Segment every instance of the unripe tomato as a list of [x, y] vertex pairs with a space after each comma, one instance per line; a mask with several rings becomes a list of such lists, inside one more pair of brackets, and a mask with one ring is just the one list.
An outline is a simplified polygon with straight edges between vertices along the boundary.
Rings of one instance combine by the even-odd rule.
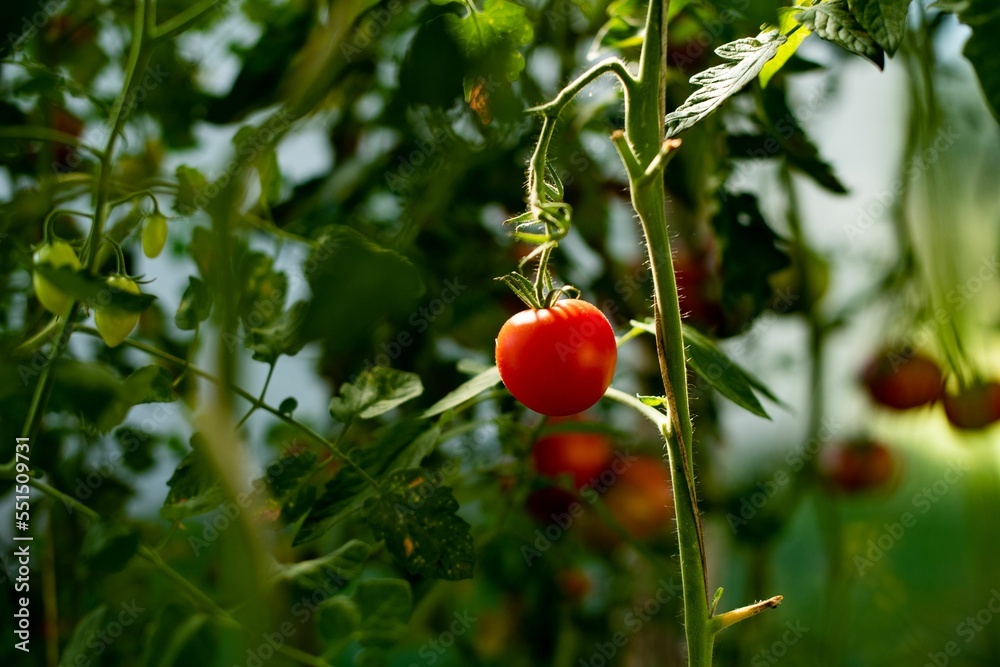
[[1000, 420], [1000, 383], [993, 381], [969, 387], [956, 394], [946, 393], [943, 398], [943, 404], [948, 421], [956, 428], [966, 430], [976, 430], [983, 429]]
[[941, 370], [933, 360], [921, 354], [904, 351], [883, 351], [866, 366], [862, 378], [867, 389], [874, 401], [884, 406], [898, 410], [910, 409], [933, 403], [940, 397], [943, 390], [944, 380]]
[[884, 486], [891, 478], [895, 468], [894, 457], [890, 449], [883, 444], [875, 441], [856, 440], [851, 442], [833, 443], [824, 447], [818, 461], [820, 475], [836, 490], [848, 493], [856, 493]]
[[496, 342], [496, 359], [501, 378], [512, 395], [531, 410], [550, 416], [566, 416], [585, 411], [598, 401], [610, 385], [617, 361], [617, 350], [614, 332], [606, 317], [592, 304], [576, 299], [567, 299], [558, 302], [550, 308], [521, 311], [507, 320], [499, 332]]
[[[103, 307], [95, 310], [95, 323], [102, 338], [109, 347], [115, 347], [121, 344], [131, 333], [138, 323], [140, 317], [139, 313], [125, 311], [111, 307]], [[137, 284], [129, 278], [122, 276], [113, 276], [108, 278], [106, 282], [110, 288], [138, 295], [140, 291]]]
[[[535, 469], [539, 474], [554, 478], [564, 475], [572, 477], [574, 489], [579, 489], [601, 473], [611, 461], [613, 454], [612, 445], [606, 437], [598, 433], [565, 431], [547, 435], [536, 442], [532, 451], [532, 458]], [[580, 420], [572, 419], [553, 419], [551, 423]]]
[[646, 456], [639, 456], [622, 471], [603, 496], [603, 501], [614, 518], [636, 539], [647, 539], [665, 531], [670, 527], [670, 521], [673, 516], [673, 499], [671, 482], [669, 472], [664, 462], [657, 458]]
[[[43, 306], [55, 315], [66, 316], [72, 303], [72, 298], [38, 273], [34, 271], [32, 279], [36, 296]], [[69, 244], [62, 241], [56, 241], [52, 243], [44, 245], [35, 252], [33, 261], [37, 264], [46, 264], [56, 268], [63, 267], [69, 267], [77, 270], [81, 268], [81, 263], [74, 250]]]
[[161, 214], [157, 213], [153, 213], [144, 220], [141, 239], [143, 252], [148, 258], [153, 259], [160, 255], [165, 245], [167, 236], [167, 225], [166, 218]]

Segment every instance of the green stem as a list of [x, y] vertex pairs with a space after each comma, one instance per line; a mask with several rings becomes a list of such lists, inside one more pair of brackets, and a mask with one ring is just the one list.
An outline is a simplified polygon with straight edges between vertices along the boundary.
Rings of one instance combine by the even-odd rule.
[[103, 153], [99, 150], [87, 145], [71, 134], [50, 128], [30, 126], [20, 126], [16, 127], [0, 127], [0, 139], [20, 139], [40, 141], [68, 145], [78, 149], [87, 151], [99, 158], [103, 158]]
[[266, 378], [259, 396], [257, 400], [237, 423], [235, 428], [238, 429], [243, 425], [256, 410], [259, 404], [263, 403], [276, 366], [276, 362], [272, 362], [269, 366]]
[[[356, 470], [364, 479], [376, 489], [381, 491], [381, 485], [358, 464], [345, 454], [337, 444], [327, 439], [308, 426], [281, 412], [275, 407], [264, 402], [250, 392], [232, 383], [224, 383], [214, 375], [180, 358], [152, 346], [127, 338], [123, 344], [182, 367], [188, 372], [221, 386], [225, 386], [235, 394], [248, 401], [253, 406], [266, 411], [328, 449], [339, 459]], [[96, 329], [85, 326], [77, 326], [75, 330], [97, 337], [101, 336]]]

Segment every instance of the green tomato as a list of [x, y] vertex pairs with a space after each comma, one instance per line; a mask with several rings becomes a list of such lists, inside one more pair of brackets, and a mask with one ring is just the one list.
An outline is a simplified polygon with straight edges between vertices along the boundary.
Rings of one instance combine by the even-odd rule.
[[[67, 316], [72, 303], [73, 299], [47, 279], [37, 272], [33, 272], [32, 281], [36, 296], [43, 306], [55, 315]], [[56, 241], [52, 243], [44, 245], [37, 250], [34, 255], [34, 264], [46, 264], [55, 268], [64, 267], [69, 267], [76, 270], [80, 269], [82, 265], [74, 250], [68, 243], [61, 241]]]
[[143, 252], [150, 259], [156, 258], [162, 251], [165, 245], [167, 236], [167, 224], [166, 219], [162, 214], [154, 213], [144, 220], [141, 239]]
[[[102, 338], [109, 347], [115, 347], [119, 345], [128, 337], [138, 324], [140, 316], [139, 314], [110, 307], [95, 308], [95, 323]], [[110, 288], [138, 295], [140, 291], [135, 282], [123, 276], [113, 276], [108, 278], [106, 282]]]

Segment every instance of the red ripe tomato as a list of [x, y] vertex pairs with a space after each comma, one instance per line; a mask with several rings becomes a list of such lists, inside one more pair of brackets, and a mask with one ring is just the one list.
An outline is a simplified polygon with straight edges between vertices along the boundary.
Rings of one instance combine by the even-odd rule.
[[647, 539], [668, 529], [673, 515], [673, 502], [671, 482], [668, 469], [663, 461], [653, 457], [641, 456], [629, 464], [603, 495], [603, 501], [614, 518], [636, 539]]
[[[596, 477], [607, 467], [613, 457], [613, 449], [609, 439], [597, 433], [564, 431], [547, 435], [536, 442], [532, 451], [532, 457], [535, 469], [539, 474], [554, 478], [567, 474], [572, 478], [574, 488], [579, 489]], [[551, 423], [571, 421], [580, 421], [577, 417], [568, 419], [554, 419]]]
[[499, 332], [496, 342], [496, 359], [501, 378], [513, 396], [530, 409], [549, 416], [566, 416], [585, 411], [599, 400], [610, 385], [617, 361], [617, 350], [614, 332], [606, 317], [592, 304], [576, 299], [567, 299], [558, 302], [550, 308], [521, 311], [507, 320]]
[[933, 403], [940, 398], [943, 389], [944, 379], [941, 370], [933, 360], [921, 354], [903, 351], [884, 351], [871, 361], [864, 370], [862, 379], [873, 400], [881, 405], [898, 410], [910, 409]]
[[819, 460], [819, 470], [821, 475], [834, 489], [848, 493], [857, 493], [882, 486], [888, 482], [892, 475], [895, 467], [893, 454], [889, 448], [878, 442], [860, 440], [844, 443], [834, 443], [823, 448]]
[[985, 428], [1000, 420], [1000, 383], [993, 381], [966, 388], [956, 394], [946, 393], [943, 398], [944, 409], [949, 422], [956, 428], [967, 430], [977, 430]]

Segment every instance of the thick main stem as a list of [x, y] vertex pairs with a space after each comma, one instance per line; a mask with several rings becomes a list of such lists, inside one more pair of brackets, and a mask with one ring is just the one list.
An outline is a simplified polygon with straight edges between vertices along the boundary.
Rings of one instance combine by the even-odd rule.
[[[641, 178], [639, 172], [630, 171], [632, 203], [640, 218], [646, 242], [653, 279], [657, 347], [662, 377], [673, 424], [673, 435], [666, 440], [672, 476], [685, 612], [685, 627], [689, 667], [710, 667], [712, 663], [713, 633], [711, 628], [703, 545], [692, 470], [692, 430], [687, 391], [686, 360], [676, 282], [674, 276], [665, 207], [665, 190], [661, 173], [655, 173], [652, 178]], [[637, 94], [632, 96], [626, 107], [626, 136], [639, 165], [643, 168], [658, 159], [664, 139], [664, 123], [666, 103], [666, 53], [668, 0], [650, 0], [641, 59]]]

